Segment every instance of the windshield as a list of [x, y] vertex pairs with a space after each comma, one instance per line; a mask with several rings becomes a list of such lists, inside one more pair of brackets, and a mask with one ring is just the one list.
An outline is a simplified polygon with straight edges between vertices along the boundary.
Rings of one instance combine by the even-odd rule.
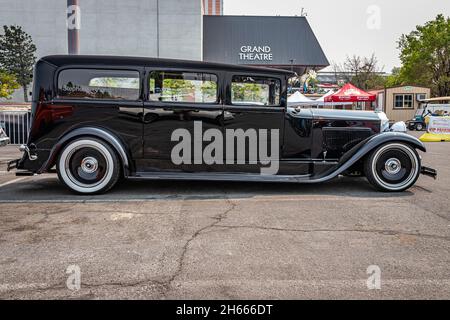
[[424, 110], [422, 107], [418, 109], [417, 110], [415, 114], [417, 116], [419, 116], [423, 114]]

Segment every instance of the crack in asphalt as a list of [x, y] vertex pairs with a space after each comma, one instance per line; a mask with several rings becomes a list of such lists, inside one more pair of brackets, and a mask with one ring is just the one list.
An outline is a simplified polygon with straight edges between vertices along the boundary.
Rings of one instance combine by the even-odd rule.
[[186, 242], [182, 248], [182, 251], [179, 259], [178, 260], [178, 265], [177, 269], [173, 275], [168, 279], [167, 283], [167, 287], [169, 290], [172, 284], [178, 276], [182, 273], [184, 266], [184, 261], [188, 250], [191, 243], [200, 235], [209, 229], [213, 228], [225, 219], [230, 212], [234, 210], [237, 205], [236, 203], [232, 201], [229, 197], [225, 198], [229, 206], [226, 210], [215, 216], [211, 217], [214, 221], [211, 223], [197, 230]]
[[267, 227], [260, 226], [240, 225], [229, 225], [217, 224], [211, 227], [221, 228], [234, 229], [244, 228], [247, 229], [254, 229], [274, 231], [295, 232], [309, 233], [320, 232], [350, 232], [371, 233], [375, 233], [390, 236], [397, 235], [414, 236], [442, 240], [446, 241], [450, 241], [450, 237], [428, 234], [409, 232], [395, 230], [383, 229], [299, 229], [289, 228]]
[[153, 286], [156, 292], [157, 292], [162, 296], [164, 296], [166, 291], [169, 289], [169, 285], [167, 281], [163, 281], [151, 279], [145, 279], [140, 281], [130, 282], [111, 282], [95, 284], [96, 283], [82, 283], [80, 288], [87, 288], [87, 289], [107, 287], [132, 288], [146, 285], [147, 286]]
[[[177, 277], [183, 272], [184, 262], [190, 244], [202, 233], [218, 224], [225, 219], [228, 213], [234, 210], [237, 204], [232, 201], [229, 197], [224, 197], [229, 206], [226, 210], [215, 216], [211, 217], [213, 222], [197, 230], [186, 242], [182, 248], [182, 251], [178, 260], [178, 265], [176, 271], [166, 280], [148, 280], [148, 279], [132, 282], [110, 282], [97, 284], [89, 283], [82, 283], [80, 288], [96, 288], [108, 286], [109, 287], [119, 287], [123, 288], [140, 286], [145, 285], [154, 285], [158, 292], [164, 297], [171, 288], [172, 284]], [[58, 283], [46, 287], [38, 288], [31, 288], [15, 290], [12, 291], [25, 293], [32, 292], [39, 292], [51, 290], [63, 290], [68, 288]], [[32, 225], [37, 224], [48, 218], [49, 214], [48, 212], [44, 213], [44, 217]]]
[[409, 203], [426, 212], [428, 212], [438, 217], [447, 221], [450, 221], [450, 218], [441, 214], [430, 208], [426, 206], [421, 205], [421, 203], [419, 203], [416, 201], [410, 201], [407, 203]]
[[[165, 290], [167, 290], [167, 281], [162, 281], [145, 279], [140, 281], [130, 282], [113, 282], [97, 283], [81, 283], [80, 287], [80, 291], [84, 289], [89, 289], [105, 287], [112, 287], [129, 288], [136, 287], [144, 285], [148, 285], [153, 286], [160, 295], [164, 294]], [[56, 283], [51, 285], [43, 287], [16, 289], [6, 290], [2, 293], [7, 295], [7, 294], [12, 292], [17, 293], [45, 292], [52, 290], [66, 290], [72, 293], [75, 293], [79, 291], [67, 289], [67, 286], [63, 285], [60, 283]]]

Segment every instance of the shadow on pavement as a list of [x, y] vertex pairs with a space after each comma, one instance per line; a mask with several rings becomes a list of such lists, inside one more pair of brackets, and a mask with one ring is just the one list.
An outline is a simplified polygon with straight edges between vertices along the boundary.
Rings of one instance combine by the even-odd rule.
[[118, 201], [151, 200], [202, 199], [251, 198], [257, 196], [326, 196], [349, 197], [379, 198], [408, 197], [414, 194], [409, 191], [398, 193], [386, 193], [375, 191], [364, 178], [356, 178], [342, 177], [326, 183], [316, 184], [270, 183], [205, 181], [148, 181], [123, 181], [109, 192], [105, 194], [93, 196], [86, 196], [73, 194], [60, 183], [55, 175], [42, 175], [13, 183], [0, 189], [0, 202], [29, 201], [77, 201]]

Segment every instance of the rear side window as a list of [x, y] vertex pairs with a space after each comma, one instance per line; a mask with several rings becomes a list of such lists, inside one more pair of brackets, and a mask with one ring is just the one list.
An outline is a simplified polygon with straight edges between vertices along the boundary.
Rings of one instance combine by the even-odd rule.
[[232, 104], [243, 105], [270, 106], [280, 106], [280, 91], [281, 87], [279, 79], [262, 77], [248, 76], [233, 76], [231, 87], [231, 96]]
[[75, 69], [68, 69], [60, 72], [58, 79], [58, 98], [90, 99], [104, 99], [127, 100], [138, 100], [140, 93], [139, 71], [113, 70]]
[[218, 99], [217, 93], [218, 85], [218, 80], [216, 75], [207, 73], [168, 71], [156, 71], [151, 73], [149, 82], [150, 90], [149, 100], [153, 101], [191, 103], [216, 103]]

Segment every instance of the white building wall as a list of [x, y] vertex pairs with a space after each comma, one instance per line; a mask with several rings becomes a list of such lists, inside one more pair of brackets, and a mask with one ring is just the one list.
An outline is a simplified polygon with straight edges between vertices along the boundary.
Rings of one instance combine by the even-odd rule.
[[[81, 11], [80, 54], [123, 55], [157, 57], [159, 44], [159, 57], [195, 60], [202, 60], [202, 9], [200, 0], [79, 0]], [[31, 35], [37, 47], [37, 57], [56, 54], [67, 54], [68, 48], [67, 42], [66, 13], [67, 0], [0, 0], [0, 25], [21, 25], [25, 31]], [[14, 101], [21, 101], [22, 94], [18, 91], [14, 96]]]

